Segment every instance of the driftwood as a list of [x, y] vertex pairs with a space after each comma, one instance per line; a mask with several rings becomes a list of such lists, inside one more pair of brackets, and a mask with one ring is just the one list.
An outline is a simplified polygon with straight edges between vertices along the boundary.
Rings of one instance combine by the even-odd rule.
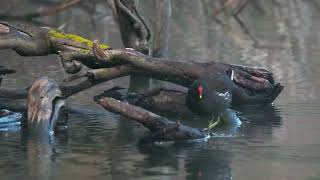
[[130, 75], [138, 75], [172, 82], [187, 87], [198, 77], [219, 73], [225, 73], [226, 70], [232, 68], [235, 72], [235, 83], [238, 85], [234, 93], [234, 102], [241, 104], [264, 103], [270, 103], [279, 95], [283, 88], [280, 84], [275, 84], [272, 73], [263, 68], [251, 67], [214, 62], [204, 63], [188, 62], [157, 58], [151, 57], [130, 49], [111, 49], [106, 45], [101, 45], [79, 37], [74, 35], [70, 35], [47, 28], [42, 28], [20, 24], [17, 26], [1, 23], [3, 33], [0, 34], [0, 49], [7, 48], [12, 48], [20, 54], [27, 56], [45, 55], [49, 54], [60, 53], [63, 65], [67, 73], [75, 73], [81, 71], [81, 63], [93, 69], [100, 69], [90, 71], [85, 74], [93, 76], [95, 81], [103, 82], [102, 81], [110, 80], [109, 74], [113, 74], [113, 78]]
[[67, 121], [67, 113], [71, 111], [72, 112], [79, 112], [83, 111], [76, 107], [71, 107], [66, 105], [65, 99], [69, 96], [81, 90], [82, 85], [81, 83], [73, 86], [66, 86], [60, 85], [54, 80], [46, 77], [42, 77], [33, 83], [30, 88], [22, 89], [0, 89], [0, 109], [9, 109], [15, 111], [23, 112], [27, 113], [27, 122], [22, 124], [26, 124], [29, 130], [33, 134], [44, 136], [43, 135], [49, 132], [54, 132], [55, 128], [57, 124], [66, 125]]
[[186, 92], [178, 90], [174, 90], [165, 88], [157, 88], [150, 90], [146, 91], [143, 93], [137, 93], [129, 91], [127, 89], [119, 87], [114, 87], [96, 96], [95, 95], [95, 99], [99, 99], [103, 97], [108, 97], [116, 99], [116, 100], [125, 101], [133, 105], [142, 107], [148, 110], [162, 114], [173, 114], [177, 116], [191, 116], [192, 112], [188, 110], [185, 104], [185, 98]]
[[[91, 67], [89, 63], [81, 60], [85, 56], [91, 58], [96, 57], [98, 58], [90, 63], [98, 64], [102, 67], [105, 65], [115, 64], [119, 65], [120, 69], [118, 69], [119, 77], [125, 76], [130, 74], [153, 78], [161, 80], [168, 81], [187, 87], [189, 87], [194, 80], [202, 76], [206, 76], [220, 73], [224, 73], [229, 69], [234, 70], [235, 74], [234, 82], [235, 82], [237, 86], [233, 93], [233, 101], [239, 104], [271, 103], [279, 95], [283, 88], [279, 83], [275, 84], [272, 73], [263, 68], [242, 66], [238, 65], [227, 64], [214, 62], [204, 63], [188, 62], [176, 61], [151, 57], [130, 49], [112, 49], [103, 51], [103, 56], [97, 55], [96, 51], [84, 54], [77, 52], [68, 52], [62, 55], [66, 57], [65, 59], [77, 59], [81, 62]], [[108, 78], [110, 68], [106, 68], [104, 69], [92, 70], [82, 75], [87, 76], [89, 75], [98, 81], [102, 81]]]
[[[53, 80], [46, 78], [39, 79], [29, 88], [10, 92], [6, 89], [0, 89], [0, 98], [12, 98], [11, 103], [19, 103], [21, 108], [25, 107], [25, 101], [27, 97], [28, 125], [29, 129], [36, 132], [43, 132], [52, 131], [59, 118], [65, 104], [64, 99], [74, 94], [98, 84], [120, 77], [132, 75], [168, 81], [188, 88], [194, 80], [200, 77], [226, 73], [231, 68], [234, 72], [234, 80], [236, 87], [233, 93], [233, 105], [271, 103], [281, 93], [283, 86], [275, 82], [271, 72], [263, 68], [220, 63], [216, 62], [200, 63], [183, 60], [174, 60], [166, 58], [157, 58], [146, 55], [150, 52], [150, 32], [145, 22], [139, 14], [133, 0], [114, 0], [114, 10], [123, 41], [126, 47], [135, 49], [112, 49], [107, 45], [101, 44], [97, 41], [92, 41], [76, 35], [64, 33], [55, 29], [44, 27], [39, 27], [19, 22], [0, 22], [0, 49], [12, 49], [22, 56], [44, 56], [50, 54], [58, 54], [61, 60], [62, 65], [66, 72], [72, 75], [64, 80], [68, 82], [80, 78], [87, 78], [78, 84], [72, 86], [59, 84]], [[151, 133], [148, 139], [152, 141], [177, 141], [204, 138], [206, 134], [201, 130], [183, 125], [178, 122], [174, 122], [138, 107], [107, 97], [98, 96], [94, 99], [106, 109], [112, 112], [121, 114], [142, 124], [149, 129]], [[161, 89], [139, 97], [132, 104], [144, 107], [151, 107], [160, 109], [167, 103], [185, 110], [184, 101], [185, 92]], [[82, 64], [92, 69], [81, 73]]]
[[42, 77], [35, 82], [31, 87], [28, 94], [28, 101], [27, 126], [30, 132], [38, 134], [47, 134], [48, 132], [53, 133], [59, 118], [63, 120], [59, 120], [64, 122], [65, 115], [63, 109], [66, 105], [65, 101], [62, 97], [62, 93], [60, 89], [58, 84], [53, 80], [46, 77]]
[[110, 111], [115, 113], [120, 114], [133, 120], [141, 124], [150, 130], [150, 133], [147, 139], [143, 139], [148, 142], [161, 141], [176, 141], [176, 142], [188, 140], [203, 139], [207, 134], [203, 130], [183, 125], [179, 122], [172, 122], [165, 118], [143, 109], [115, 99], [106, 97], [99, 98], [101, 99], [96, 99], [97, 103], [98, 103], [106, 109]]
[[[54, 85], [57, 90], [62, 91], [57, 94], [51, 94], [51, 92], [47, 103], [37, 97], [39, 92], [47, 93], [46, 89], [38, 89], [33, 97], [35, 103], [28, 103], [29, 118], [28, 125], [36, 129], [42, 129], [40, 132], [52, 130], [56, 121], [51, 118], [56, 118], [55, 109], [64, 106], [63, 101], [53, 101], [58, 97], [62, 99], [100, 83], [120, 77], [130, 75], [135, 75], [153, 78], [161, 80], [168, 81], [187, 87], [197, 78], [211, 74], [224, 73], [229, 69], [234, 70], [235, 74], [234, 80], [237, 86], [233, 94], [233, 101], [237, 104], [247, 104], [270, 103], [279, 95], [283, 88], [280, 84], [275, 84], [272, 73], [263, 68], [250, 67], [213, 62], [207, 63], [186, 62], [167, 59], [150, 57], [132, 49], [111, 49], [106, 45], [100, 45], [97, 41], [93, 42], [74, 35], [67, 34], [47, 28], [39, 28], [27, 25], [12, 26], [5, 23], [1, 23], [0, 44], [0, 48], [11, 48], [21, 55], [28, 56], [33, 56], [59, 53], [62, 61], [63, 66], [68, 73], [74, 73], [81, 70], [81, 63], [93, 69], [91, 70], [70, 76], [67, 81], [83, 77], [88, 78], [77, 85], [72, 86]], [[14, 99], [25, 98], [27, 89], [20, 91], [9, 92], [7, 89], [0, 90], [3, 96], [10, 96]], [[176, 105], [180, 106], [183, 95], [179, 100], [175, 101]], [[168, 96], [172, 100], [176, 96], [175, 92]], [[51, 110], [42, 112], [41, 108], [46, 108]], [[108, 109], [112, 106], [106, 106]], [[30, 92], [28, 97], [30, 100]]]

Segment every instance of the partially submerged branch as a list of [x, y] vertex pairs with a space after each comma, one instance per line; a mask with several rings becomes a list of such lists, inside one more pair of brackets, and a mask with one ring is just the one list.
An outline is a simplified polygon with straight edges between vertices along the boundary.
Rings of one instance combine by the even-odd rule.
[[133, 105], [142, 107], [148, 110], [165, 114], [173, 114], [181, 116], [188, 116], [193, 114], [189, 111], [185, 104], [185, 100], [186, 92], [164, 88], [157, 88], [140, 93], [131, 92], [124, 88], [115, 87], [105, 91], [99, 95], [95, 96], [95, 99], [103, 97], [108, 97], [116, 99], [116, 100], [125, 101]]
[[131, 105], [112, 98], [104, 97], [96, 100], [98, 104], [99, 104], [108, 110], [115, 113], [120, 114], [124, 116], [141, 124], [150, 130], [151, 133], [148, 140], [152, 142], [157, 141], [183, 141], [188, 140], [201, 139], [206, 137], [206, 133], [200, 129], [194, 128], [180, 124], [179, 122], [172, 122], [165, 118], [148, 111], [136, 106]]

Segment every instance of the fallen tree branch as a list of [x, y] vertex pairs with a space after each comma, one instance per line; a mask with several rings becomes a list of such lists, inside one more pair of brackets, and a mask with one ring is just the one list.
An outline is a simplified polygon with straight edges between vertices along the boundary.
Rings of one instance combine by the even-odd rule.
[[[13, 22], [9, 23], [5, 22], [0, 22], [0, 49], [12, 49], [22, 56], [43, 56], [51, 54], [57, 54], [62, 51], [82, 51], [82, 53], [92, 49], [93, 45], [93, 42], [89, 40], [79, 36], [72, 34], [67, 34], [52, 28], [44, 27], [39, 27], [24, 23], [19, 23]], [[111, 48], [107, 45], [103, 44], [101, 46], [102, 49], [106, 49]]]
[[[171, 82], [187, 87], [189, 87], [194, 80], [200, 77], [212, 74], [224, 73], [229, 69], [233, 69], [235, 73], [234, 80], [237, 86], [233, 94], [234, 100], [240, 104], [270, 103], [279, 95], [283, 88], [279, 83], [275, 84], [272, 73], [263, 68], [251, 67], [213, 62], [206, 63], [202, 63], [179, 61], [161, 58], [156, 58], [148, 56], [131, 49], [110, 49], [109, 46], [94, 42], [75, 35], [63, 33], [50, 28], [43, 28], [22, 24], [13, 25], [6, 23], [0, 23], [0, 49], [11, 48], [21, 55], [28, 56], [34, 56], [60, 53], [62, 63], [67, 73], [75, 73], [81, 71], [81, 63], [93, 69], [102, 69], [89, 71], [94, 77], [95, 82], [101, 82], [128, 75], [136, 75], [148, 77]], [[82, 85], [81, 89], [91, 87], [97, 83], [87, 83]]]
[[150, 130], [151, 133], [148, 140], [149, 142], [162, 141], [183, 141], [188, 140], [201, 139], [206, 137], [206, 133], [200, 129], [194, 128], [180, 124], [179, 122], [172, 122], [165, 118], [143, 109], [139, 107], [128, 104], [112, 98], [105, 97], [98, 99], [96, 99], [97, 103], [109, 111], [122, 115], [141, 124]]
[[[235, 74], [234, 80], [237, 86], [233, 93], [234, 100], [240, 104], [270, 103], [279, 95], [283, 88], [279, 83], [275, 84], [272, 73], [263, 68], [251, 67], [213, 62], [206, 63], [186, 62], [155, 58], [151, 57], [130, 49], [113, 49], [104, 51], [104, 56], [90, 62], [94, 64], [99, 63], [101, 67], [112, 64], [122, 64], [122, 66], [127, 66], [125, 62], [129, 63], [132, 65], [127, 73], [131, 75], [136, 75], [153, 78], [161, 80], [173, 82], [182, 86], [189, 87], [194, 80], [200, 77], [212, 74], [224, 73], [229, 69], [234, 70]], [[96, 57], [95, 53], [93, 52], [83, 54], [76, 52], [68, 52], [68, 54], [63, 54], [69, 57], [66, 59], [77, 59], [84, 64], [89, 65], [86, 58], [82, 58], [85, 56], [89, 59]], [[102, 72], [108, 72], [108, 68], [97, 71], [93, 70], [89, 71], [97, 81], [109, 78]]]
[[99, 95], [95, 96], [95, 99], [99, 99], [103, 97], [108, 97], [116, 99], [116, 100], [125, 101], [133, 105], [142, 107], [148, 110], [161, 113], [168, 114], [173, 114], [181, 116], [187, 116], [192, 115], [192, 112], [187, 108], [185, 104], [185, 100], [186, 92], [164, 88], [157, 88], [147, 91], [143, 93], [139, 93], [131, 92], [124, 88], [115, 87], [105, 91]]

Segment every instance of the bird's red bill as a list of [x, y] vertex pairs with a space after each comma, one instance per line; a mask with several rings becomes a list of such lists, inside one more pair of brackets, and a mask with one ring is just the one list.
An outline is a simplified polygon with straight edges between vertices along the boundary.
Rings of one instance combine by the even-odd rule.
[[197, 92], [200, 99], [202, 99], [203, 93], [203, 88], [200, 84], [197, 88]]

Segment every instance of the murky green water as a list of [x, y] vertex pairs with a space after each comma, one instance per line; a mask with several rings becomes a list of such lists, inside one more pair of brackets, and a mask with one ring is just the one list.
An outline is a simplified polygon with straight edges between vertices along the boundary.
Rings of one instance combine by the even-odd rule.
[[[211, 138], [206, 142], [176, 146], [139, 146], [137, 142], [147, 129], [126, 119], [104, 111], [92, 101], [92, 97], [113, 85], [128, 85], [128, 78], [124, 78], [95, 87], [70, 98], [73, 104], [79, 104], [84, 107], [106, 113], [97, 115], [92, 114], [84, 115], [71, 114], [68, 129], [60, 132], [49, 142], [44, 142], [34, 138], [27, 138], [21, 132], [0, 132], [0, 171], [1, 179], [143, 179], [295, 179], [320, 179], [320, 106], [319, 99], [320, 85], [319, 80], [320, 70], [320, 10], [318, 1], [287, 0], [259, 1], [255, 4], [249, 4], [240, 16], [248, 27], [251, 33], [265, 48], [256, 48], [234, 19], [217, 16], [227, 24], [223, 27], [212, 20], [212, 10], [217, 1], [184, 1], [176, 0], [171, 2], [173, 10], [170, 39], [169, 58], [196, 60], [200, 62], [215, 60], [224, 62], [268, 67], [286, 88], [272, 106], [260, 107], [244, 107], [239, 109], [247, 119], [237, 131], [233, 131], [235, 138]], [[56, 16], [44, 19], [44, 22], [58, 26], [65, 24], [64, 31], [77, 33], [92, 39], [99, 39], [116, 47], [121, 47], [120, 34], [109, 12], [105, 14], [104, 6], [97, 6], [98, 14], [91, 19], [83, 9], [78, 8], [64, 12]], [[9, 50], [0, 50], [1, 64], [18, 70], [17, 74], [6, 77], [2, 85], [6, 87], [26, 87], [37, 78], [44, 75], [61, 80], [65, 74], [61, 69], [57, 56], [41, 57], [22, 57]], [[14, 0], [19, 3], [17, 12], [22, 12], [31, 7], [30, 2]], [[207, 121], [195, 122], [191, 120], [184, 120], [186, 124], [205, 128]], [[227, 129], [219, 129], [219, 134], [228, 134], [232, 132]], [[2, 1], [0, 5], [6, 4], [10, 1]], [[140, 8], [147, 8], [147, 5], [140, 5]], [[152, 19], [151, 15], [145, 19]], [[145, 10], [145, 14], [151, 13]]]

